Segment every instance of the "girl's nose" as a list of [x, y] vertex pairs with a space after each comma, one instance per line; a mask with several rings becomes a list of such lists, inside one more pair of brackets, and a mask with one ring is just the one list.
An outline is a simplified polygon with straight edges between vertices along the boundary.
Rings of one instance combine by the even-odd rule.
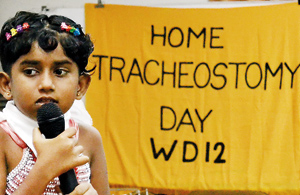
[[41, 73], [39, 88], [39, 90], [45, 92], [54, 91], [55, 87], [54, 82], [53, 84], [53, 79], [51, 75], [52, 74], [50, 74], [46, 72], [42, 74]]

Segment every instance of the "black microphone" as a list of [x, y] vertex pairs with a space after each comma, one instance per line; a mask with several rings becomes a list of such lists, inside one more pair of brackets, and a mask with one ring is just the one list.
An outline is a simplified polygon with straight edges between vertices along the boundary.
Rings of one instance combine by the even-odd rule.
[[[64, 116], [60, 108], [54, 103], [48, 103], [43, 105], [38, 109], [37, 114], [37, 119], [40, 131], [48, 139], [54, 138], [64, 131], [65, 129], [65, 125]], [[72, 169], [68, 171], [59, 176], [60, 184], [60, 188], [63, 193], [64, 194], [68, 194], [72, 192], [78, 184], [78, 183], [74, 169]]]

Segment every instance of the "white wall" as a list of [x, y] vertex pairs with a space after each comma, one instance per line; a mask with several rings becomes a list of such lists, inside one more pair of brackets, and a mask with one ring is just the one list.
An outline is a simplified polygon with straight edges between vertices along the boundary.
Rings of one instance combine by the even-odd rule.
[[[28, 11], [37, 12], [41, 12], [41, 7], [46, 6], [52, 11], [58, 8], [84, 8], [84, 3], [98, 3], [98, 0], [0, 0], [0, 23], [1, 27], [7, 19], [14, 16], [16, 12], [21, 10]], [[144, 5], [148, 6], [151, 5], [156, 6], [161, 5], [161, 6], [165, 5], [176, 4], [180, 5], [184, 4], [195, 3], [204, 3], [209, 0], [102, 0], [102, 4], [113, 4], [136, 5]]]
[[41, 12], [41, 8], [42, 6], [46, 6], [51, 10], [53, 10], [59, 8], [83, 8], [85, 3], [97, 3], [97, 0], [0, 0], [0, 23], [1, 27], [7, 19], [14, 16], [17, 11], [21, 11], [22, 10], [24, 11]]
[[[63, 8], [76, 8], [83, 9], [85, 3], [98, 3], [98, 0], [0, 0], [0, 26], [2, 26], [7, 19], [14, 16], [16, 12], [21, 10], [28, 11], [37, 12], [41, 12], [41, 7], [46, 5], [50, 13], [57, 13], [56, 9]], [[214, 7], [218, 6], [225, 7], [248, 6], [265, 5], [284, 2], [288, 2], [287, 0], [279, 2], [278, 0], [273, 1], [253, 2], [254, 1], [242, 2], [209, 2], [209, 0], [102, 0], [101, 2], [104, 4], [112, 4], [135, 5], [145, 6], [176, 7]], [[65, 15], [68, 16], [67, 12]], [[298, 0], [291, 0], [296, 1]]]

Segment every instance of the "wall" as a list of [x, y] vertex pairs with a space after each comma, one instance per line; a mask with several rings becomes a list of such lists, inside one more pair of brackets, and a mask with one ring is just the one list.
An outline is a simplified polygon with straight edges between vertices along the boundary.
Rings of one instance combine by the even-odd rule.
[[[99, 1], [95, 0], [50, 0], [52, 1], [46, 0], [26, 0], [28, 1], [20, 0], [0, 0], [1, 4], [0, 9], [0, 23], [1, 27], [8, 18], [13, 17], [16, 12], [21, 10], [37, 12], [41, 12], [41, 7], [46, 6], [52, 11], [58, 8], [83, 8], [85, 3], [96, 3]], [[102, 4], [113, 4], [136, 5], [143, 5], [148, 6], [146, 5], [159, 6], [167, 6], [171, 4], [174, 5], [174, 4], [179, 6], [185, 4], [205, 3], [209, 0], [164, 0], [162, 4], [162, 0], [143, 0], [145, 1], [137, 0], [102, 0]]]
[[[37, 12], [41, 12], [41, 7], [46, 5], [50, 12], [54, 12], [59, 8], [84, 8], [84, 3], [97, 3], [97, 0], [50, 0], [52, 1], [46, 0], [0, 0], [1, 4], [0, 9], [0, 23], [1, 27], [8, 18], [13, 17], [16, 12], [21, 10], [28, 11]], [[265, 5], [277, 3], [281, 3], [278, 1], [271, 1], [255, 2], [251, 1], [245, 2], [238, 1], [232, 2], [209, 2], [209, 0], [162, 0], [164, 1], [158, 0], [102, 0], [102, 4], [113, 4], [134, 5], [149, 6], [172, 7], [217, 7], [215, 6], [223, 7], [250, 6], [261, 5]], [[287, 0], [283, 2], [288, 2]], [[291, 1], [297, 1], [293, 0]]]

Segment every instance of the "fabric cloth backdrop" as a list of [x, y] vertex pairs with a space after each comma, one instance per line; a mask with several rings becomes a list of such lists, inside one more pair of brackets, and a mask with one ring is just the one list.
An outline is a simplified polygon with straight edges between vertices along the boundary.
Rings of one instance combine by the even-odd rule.
[[107, 5], [103, 8], [95, 8], [95, 4], [86, 4], [85, 10], [86, 18], [86, 31], [90, 34], [96, 46], [89, 63], [90, 67], [96, 66], [91, 85], [86, 97], [86, 106], [103, 138], [107, 158], [110, 184], [159, 188], [192, 190], [201, 189], [280, 190], [299, 190], [300, 146], [299, 112], [300, 76], [299, 68], [300, 56], [300, 7], [295, 2], [280, 5], [215, 9], [201, 9], [159, 8], [135, 6]]

